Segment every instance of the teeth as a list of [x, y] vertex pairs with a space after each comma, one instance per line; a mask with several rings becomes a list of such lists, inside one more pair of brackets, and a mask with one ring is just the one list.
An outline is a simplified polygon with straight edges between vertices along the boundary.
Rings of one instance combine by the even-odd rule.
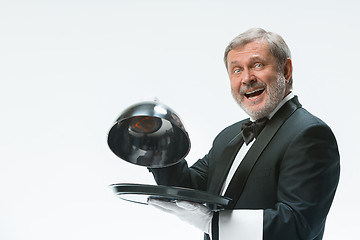
[[248, 97], [246, 98], [251, 99], [261, 94], [261, 92], [265, 90], [264, 88], [260, 89], [257, 89], [253, 91], [246, 93], [245, 92], [245, 97]]
[[262, 91], [264, 89], [258, 89], [256, 90], [255, 90], [251, 92], [245, 93], [248, 95], [252, 94], [259, 91]]

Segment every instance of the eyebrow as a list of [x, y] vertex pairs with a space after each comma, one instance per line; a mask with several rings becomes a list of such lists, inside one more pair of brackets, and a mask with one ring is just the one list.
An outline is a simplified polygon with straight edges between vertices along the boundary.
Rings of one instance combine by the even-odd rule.
[[[264, 59], [257, 55], [250, 57], [250, 62], [253, 62], [260, 61], [264, 62]], [[233, 61], [231, 62], [230, 62], [229, 66], [238, 65], [238, 61]]]

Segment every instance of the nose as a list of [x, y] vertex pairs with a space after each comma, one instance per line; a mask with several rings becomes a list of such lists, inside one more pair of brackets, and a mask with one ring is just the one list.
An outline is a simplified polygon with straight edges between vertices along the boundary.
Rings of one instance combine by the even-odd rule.
[[242, 81], [241, 79], [242, 84], [247, 85], [249, 85], [256, 81], [256, 78], [250, 69], [247, 68], [243, 70], [242, 77]]

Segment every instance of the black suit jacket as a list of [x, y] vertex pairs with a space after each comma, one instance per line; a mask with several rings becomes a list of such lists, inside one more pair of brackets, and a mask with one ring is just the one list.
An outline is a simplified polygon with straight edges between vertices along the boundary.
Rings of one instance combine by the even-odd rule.
[[[231, 181], [229, 188], [235, 183], [244, 188], [239, 188], [240, 196], [232, 205], [232, 209], [264, 209], [263, 225], [264, 229], [263, 238], [267, 240], [293, 240], [302, 239], [307, 240], [322, 239], [326, 217], [330, 208], [338, 183], [340, 170], [339, 155], [336, 140], [331, 130], [325, 123], [302, 108], [296, 96], [282, 106], [279, 110], [267, 124], [256, 140], [239, 166], [240, 171], [250, 160], [250, 170], [237, 182]], [[184, 159], [176, 165], [160, 169], [151, 169], [158, 184], [185, 187], [203, 190], [215, 194], [219, 194], [227, 174], [236, 155], [243, 142], [241, 135], [241, 126], [245, 119], [224, 129], [215, 139], [212, 147], [208, 154], [189, 168]]]

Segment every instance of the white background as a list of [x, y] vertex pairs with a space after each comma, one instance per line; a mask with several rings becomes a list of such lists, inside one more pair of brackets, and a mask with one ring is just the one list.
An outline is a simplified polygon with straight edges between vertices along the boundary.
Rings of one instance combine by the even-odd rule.
[[202, 233], [178, 219], [150, 207], [126, 202], [115, 197], [108, 185], [114, 183], [138, 183], [155, 184], [146, 168], [130, 164], [116, 157], [107, 146], [107, 132], [123, 109], [136, 102], [156, 96], [180, 115], [192, 141], [192, 150], [187, 158], [190, 164], [207, 153], [216, 134], [227, 125], [246, 117], [231, 97], [228, 78], [222, 60], [224, 47], [238, 34], [252, 27], [262, 27], [283, 36], [292, 51], [294, 70], [294, 90], [304, 107], [328, 123], [337, 137], [340, 149], [342, 170], [339, 187], [327, 223], [324, 240], [357, 239], [359, 223], [359, 133], [359, 41], [360, 6], [357, 0], [327, 1], [304, 0], [300, 1], [232, 1], [228, 0], [216, 1], [174, 1], [56, 0], [52, 1], [0, 0], [0, 234], [0, 240], [147, 239], [172, 239], [202, 239]]

